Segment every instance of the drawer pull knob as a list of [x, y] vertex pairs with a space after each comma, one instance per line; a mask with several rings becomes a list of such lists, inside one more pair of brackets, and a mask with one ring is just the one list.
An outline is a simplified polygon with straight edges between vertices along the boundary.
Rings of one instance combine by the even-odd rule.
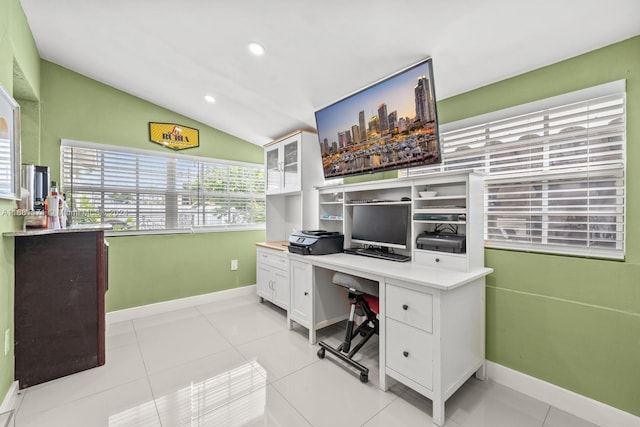
[[304, 292], [304, 294], [306, 297], [309, 293], [310, 292]]
[[403, 355], [404, 357], [408, 357], [409, 356], [409, 352], [407, 351], [403, 351]]
[[409, 309], [407, 308], [409, 308], [407, 304], [403, 304], [403, 305], [402, 307], [404, 311], [405, 309], [405, 311]]
[[440, 262], [440, 260], [441, 259], [437, 258], [436, 257], [435, 262]]

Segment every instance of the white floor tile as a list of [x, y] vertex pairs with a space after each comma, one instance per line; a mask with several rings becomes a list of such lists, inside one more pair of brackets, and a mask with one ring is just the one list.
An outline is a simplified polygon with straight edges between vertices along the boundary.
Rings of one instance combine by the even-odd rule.
[[548, 405], [489, 380], [481, 381], [471, 378], [445, 404], [445, 416], [466, 427], [541, 427], [549, 408]]
[[202, 316], [179, 319], [173, 322], [145, 328], [140, 331], [136, 330], [144, 362], [148, 373], [154, 373], [231, 348], [231, 344]]
[[360, 426], [399, 396], [391, 392], [385, 393], [370, 383], [361, 383], [358, 379], [334, 363], [314, 363], [273, 383], [274, 387], [315, 427]]
[[16, 421], [16, 427], [126, 427], [155, 427], [161, 425], [154, 401], [146, 378], [144, 378], [60, 406], [44, 411], [25, 414], [20, 408]]
[[137, 343], [137, 336], [136, 336], [132, 321], [123, 321], [106, 325], [106, 345], [107, 349], [114, 348], [128, 344]]
[[265, 337], [237, 346], [238, 350], [249, 360], [255, 360], [266, 370], [268, 382], [272, 382], [313, 363], [319, 360], [316, 355], [317, 347], [310, 344], [306, 337], [291, 332], [286, 329]]
[[207, 427], [211, 426], [222, 427], [242, 426], [247, 427], [311, 427], [307, 420], [288, 403], [273, 387], [269, 385], [237, 399], [224, 406], [218, 408], [191, 421], [187, 426], [192, 427]]
[[32, 413], [53, 408], [57, 406], [90, 396], [95, 394], [138, 379], [146, 379], [146, 373], [137, 342], [112, 349], [107, 349], [105, 365], [87, 370], [28, 388], [23, 391], [24, 395], [20, 408], [21, 413]]
[[152, 389], [162, 421], [164, 425], [181, 425], [188, 421], [201, 416], [266, 386], [266, 375], [263, 369], [255, 362], [247, 361], [236, 349], [230, 349], [225, 351], [154, 374], [149, 377]]
[[597, 425], [584, 420], [566, 412], [556, 408], [551, 407], [544, 423], [543, 427], [597, 427]]
[[144, 317], [134, 319], [133, 324], [138, 332], [147, 328], [160, 326], [170, 324], [177, 321], [194, 317], [200, 316], [201, 314], [196, 307], [190, 307], [181, 309]]
[[206, 318], [234, 345], [240, 345], [282, 331], [286, 329], [286, 315], [274, 307], [264, 306], [269, 303], [262, 304], [257, 303], [257, 304], [210, 313], [205, 314]]

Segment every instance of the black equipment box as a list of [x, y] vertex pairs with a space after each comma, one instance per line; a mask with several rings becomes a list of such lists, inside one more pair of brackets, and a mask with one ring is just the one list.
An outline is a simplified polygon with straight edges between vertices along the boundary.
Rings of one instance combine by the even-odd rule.
[[302, 230], [304, 231], [294, 232], [289, 238], [289, 252], [304, 255], [322, 255], [342, 252], [344, 244], [344, 235], [338, 232], [330, 232], [323, 230]]
[[423, 232], [416, 238], [416, 245], [417, 249], [454, 253], [466, 253], [466, 236], [450, 233], [437, 233]]

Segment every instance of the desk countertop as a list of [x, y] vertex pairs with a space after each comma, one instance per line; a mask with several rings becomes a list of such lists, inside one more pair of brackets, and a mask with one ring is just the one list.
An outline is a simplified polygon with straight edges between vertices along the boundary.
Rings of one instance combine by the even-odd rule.
[[398, 262], [342, 253], [334, 253], [336, 254], [307, 256], [295, 254], [289, 254], [290, 259], [300, 260], [319, 267], [340, 271], [374, 280], [380, 280], [381, 277], [444, 290], [450, 290], [468, 283], [492, 273], [494, 269], [488, 268], [482, 268], [468, 272], [462, 272], [430, 267], [410, 262]]
[[19, 231], [3, 233], [3, 236], [16, 237], [35, 236], [53, 234], [75, 233], [80, 232], [107, 231], [112, 230], [112, 225], [108, 224], [89, 224], [87, 225], [74, 225], [70, 227], [58, 229], [36, 228], [29, 228]]
[[264, 247], [270, 249], [281, 250], [279, 251], [287, 252], [288, 250], [289, 242], [287, 241], [272, 241], [268, 242], [262, 242], [256, 243], [256, 246]]

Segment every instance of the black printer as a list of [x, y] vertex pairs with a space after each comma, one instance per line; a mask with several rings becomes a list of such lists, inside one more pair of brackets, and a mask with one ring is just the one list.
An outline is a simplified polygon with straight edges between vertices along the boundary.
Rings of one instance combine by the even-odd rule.
[[451, 233], [429, 232], [423, 232], [416, 238], [416, 245], [417, 249], [454, 253], [466, 253], [466, 236]]
[[304, 255], [322, 255], [342, 252], [344, 244], [344, 235], [338, 232], [331, 232], [324, 230], [304, 230], [290, 234], [289, 241], [289, 252]]

